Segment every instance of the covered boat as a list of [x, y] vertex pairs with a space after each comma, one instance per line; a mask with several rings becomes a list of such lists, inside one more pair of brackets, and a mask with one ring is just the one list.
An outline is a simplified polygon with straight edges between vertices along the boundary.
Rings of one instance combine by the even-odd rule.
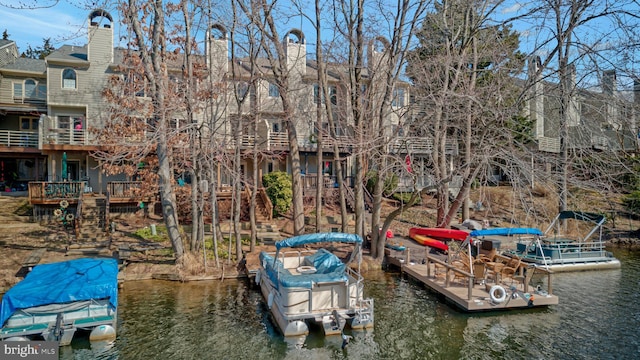
[[0, 322], [2, 326], [0, 333], [0, 339], [57, 341], [62, 345], [69, 345], [77, 329], [90, 332], [90, 340], [114, 340], [117, 317], [118, 289], [117, 279], [118, 267], [116, 259], [98, 259], [84, 258], [69, 261], [38, 265], [21, 281], [4, 294], [0, 306]]
[[[620, 268], [620, 261], [614, 257], [612, 253], [606, 251], [604, 241], [602, 237], [603, 225], [607, 218], [603, 215], [592, 213], [572, 211], [562, 211], [554, 219], [542, 236], [537, 236], [532, 239], [522, 240], [516, 244], [515, 254], [523, 259], [522, 261], [544, 267], [555, 272], [603, 269], [615, 269]], [[567, 231], [576, 234], [582, 233], [587, 235], [567, 236]]]
[[[362, 237], [354, 234], [336, 233], [318, 233], [293, 237], [275, 243], [276, 253], [260, 252], [260, 267], [255, 279], [274, 319], [284, 336], [300, 336], [309, 334], [308, 321], [320, 324], [326, 335], [341, 334], [347, 322], [353, 329], [361, 329], [373, 327], [374, 319], [374, 306], [373, 299], [364, 299], [364, 280], [360, 273]], [[348, 261], [344, 263], [339, 257], [322, 247], [316, 250], [299, 247], [309, 244], [321, 243], [328, 245], [335, 242], [353, 244], [354, 248]], [[357, 269], [353, 269], [350, 265], [353, 260], [357, 261]]]

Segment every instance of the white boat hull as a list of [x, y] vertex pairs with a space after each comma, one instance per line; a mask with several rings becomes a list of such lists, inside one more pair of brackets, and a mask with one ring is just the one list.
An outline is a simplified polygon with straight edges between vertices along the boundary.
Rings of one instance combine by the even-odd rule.
[[[535, 266], [548, 269], [554, 272], [563, 272], [584, 271], [595, 270], [618, 269], [621, 267], [620, 261], [616, 259], [606, 261], [588, 262], [560, 263], [550, 263], [546, 266], [544, 263], [536, 262], [529, 262], [535, 265]], [[524, 262], [528, 262], [526, 259], [523, 259]]]

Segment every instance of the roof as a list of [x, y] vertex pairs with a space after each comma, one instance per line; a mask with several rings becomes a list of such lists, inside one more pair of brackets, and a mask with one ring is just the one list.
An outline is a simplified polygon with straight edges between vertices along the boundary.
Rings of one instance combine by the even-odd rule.
[[0, 48], [1, 48], [10, 44], [14, 42], [11, 40], [0, 39]]
[[5, 293], [0, 304], [0, 324], [4, 324], [7, 319], [17, 310], [38, 306], [96, 299], [109, 299], [110, 304], [117, 309], [118, 284], [117, 286], [118, 265], [115, 259], [101, 259], [83, 258], [62, 262], [38, 265], [20, 282]]
[[12, 62], [3, 66], [0, 70], [16, 72], [21, 72], [38, 73], [44, 76], [46, 72], [46, 64], [44, 60], [19, 57]]
[[84, 62], [88, 61], [87, 50], [87, 45], [81, 46], [68, 45], [64, 45], [50, 54], [45, 58], [48, 61], [54, 61], [77, 62], [79, 61]]

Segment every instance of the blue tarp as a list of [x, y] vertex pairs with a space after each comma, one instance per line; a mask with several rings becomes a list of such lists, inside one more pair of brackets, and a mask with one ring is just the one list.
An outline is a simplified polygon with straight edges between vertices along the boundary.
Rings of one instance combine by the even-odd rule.
[[265, 252], [261, 252], [260, 259], [264, 267], [267, 274], [276, 288], [282, 287], [291, 287], [312, 288], [315, 283], [343, 281], [348, 281], [348, 277], [345, 272], [346, 266], [339, 258], [325, 249], [319, 249], [315, 254], [308, 256], [303, 259], [303, 265], [315, 266], [317, 273], [309, 274], [291, 274], [288, 270], [284, 268], [281, 261], [274, 261], [273, 257]]
[[0, 325], [4, 323], [16, 310], [51, 304], [64, 303], [94, 299], [109, 299], [110, 304], [117, 309], [118, 284], [117, 286], [118, 267], [116, 259], [98, 259], [84, 258], [62, 262], [38, 265], [20, 282], [7, 291], [3, 297], [0, 306]]
[[541, 230], [534, 228], [492, 228], [494, 229], [477, 230], [471, 231], [469, 235], [472, 237], [488, 236], [495, 235], [503, 236], [522, 235], [537, 235], [542, 236], [543, 234]]
[[362, 243], [362, 239], [358, 234], [336, 233], [331, 232], [329, 233], [318, 233], [301, 235], [282, 240], [275, 243], [277, 249], [288, 247], [292, 247], [307, 244], [325, 242], [332, 242], [355, 243], [359, 244]]

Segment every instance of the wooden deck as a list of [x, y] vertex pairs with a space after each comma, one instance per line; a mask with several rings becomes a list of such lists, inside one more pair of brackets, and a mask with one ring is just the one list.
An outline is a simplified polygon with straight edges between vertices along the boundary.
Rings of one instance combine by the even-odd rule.
[[[537, 268], [524, 266], [519, 275], [506, 278], [491, 278], [484, 276], [475, 276], [433, 256], [427, 255], [423, 264], [411, 262], [408, 251], [402, 252], [395, 252], [387, 251], [387, 263], [399, 267], [401, 271], [444, 298], [447, 302], [452, 304], [464, 311], [471, 312], [534, 308], [558, 304], [559, 300], [557, 296], [552, 294], [551, 273]], [[533, 275], [542, 271], [547, 278], [547, 282], [544, 289], [530, 287], [529, 283]], [[505, 289], [506, 297], [503, 301], [492, 301], [490, 294], [491, 289], [497, 285]]]

